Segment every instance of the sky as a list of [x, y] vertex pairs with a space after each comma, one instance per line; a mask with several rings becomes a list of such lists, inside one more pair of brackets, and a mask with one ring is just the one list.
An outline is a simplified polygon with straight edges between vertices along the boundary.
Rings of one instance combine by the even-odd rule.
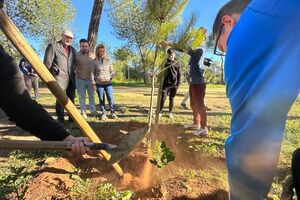
[[[228, 0], [190, 0], [186, 8], [183, 13], [183, 20], [187, 20], [191, 13], [194, 11], [198, 12], [199, 16], [199, 19], [197, 23], [197, 27], [203, 26], [208, 29], [209, 32], [211, 32], [214, 19], [218, 11]], [[71, 28], [75, 35], [77, 41], [82, 38], [86, 38], [88, 30], [89, 22], [93, 4], [93, 0], [71, 0], [71, 1], [75, 7], [76, 11], [76, 17], [71, 27]], [[108, 14], [109, 6], [106, 0], [105, 2], [104, 9], [101, 18], [98, 38], [98, 42], [103, 41], [109, 46], [111, 50], [113, 50], [127, 43], [117, 39], [113, 32], [113, 29], [109, 22]]]
[[[196, 11], [198, 13], [199, 19], [197, 23], [197, 28], [202, 26], [207, 29], [209, 33], [212, 32], [212, 28], [215, 17], [218, 11], [228, 0], [190, 0], [186, 7], [184, 11], [182, 16], [183, 22], [188, 19], [192, 12]], [[78, 41], [82, 38], [87, 38], [88, 28], [94, 0], [71, 0], [71, 1], [75, 8], [76, 12], [76, 16], [74, 20], [71, 24], [70, 30], [74, 32], [75, 37], [75, 41], [79, 42]], [[105, 0], [104, 7], [101, 18], [100, 23], [98, 38], [98, 43], [105, 42], [108, 46], [111, 51], [126, 44], [126, 41], [122, 41], [116, 38], [114, 34], [114, 30], [110, 24], [108, 16], [109, 10], [109, 3]], [[37, 49], [39, 49], [39, 44], [32, 38], [27, 38], [29, 42]], [[215, 60], [219, 60], [219, 58], [215, 56], [209, 51], [207, 57], [213, 58]], [[42, 50], [39, 55], [42, 59], [44, 56], [44, 51]]]

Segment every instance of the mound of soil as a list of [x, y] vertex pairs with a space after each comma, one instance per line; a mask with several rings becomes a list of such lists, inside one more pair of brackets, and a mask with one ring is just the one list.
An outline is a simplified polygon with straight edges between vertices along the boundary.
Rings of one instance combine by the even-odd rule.
[[[222, 154], [212, 156], [208, 156], [196, 151], [191, 151], [189, 147], [189, 141], [194, 137], [191, 133], [186, 133], [182, 126], [176, 125], [160, 125], [158, 131], [150, 133], [147, 138], [154, 138], [166, 142], [167, 145], [175, 155], [175, 161], [170, 163], [163, 169], [158, 169], [150, 164], [145, 144], [141, 143], [136, 149], [119, 163], [126, 174], [123, 179], [119, 177], [112, 167], [101, 157], [97, 157], [85, 156], [85, 159], [75, 159], [68, 156], [53, 161], [42, 166], [39, 173], [35, 176], [29, 184], [25, 199], [66, 199], [70, 190], [75, 182], [70, 175], [76, 173], [82, 178], [91, 178], [93, 185], [97, 186], [101, 183], [106, 182], [110, 182], [120, 190], [127, 189], [133, 190], [135, 193], [134, 199], [218, 199], [227, 199], [227, 192], [221, 189], [228, 187], [222, 183], [213, 183], [209, 182], [200, 176], [195, 176], [190, 180], [186, 180], [182, 177], [178, 176], [178, 169], [195, 169], [200, 170], [221, 169], [225, 169], [224, 158]], [[128, 132], [146, 126], [142, 123], [130, 123], [111, 126], [106, 125], [99, 128], [98, 135], [105, 142], [114, 144], [118, 144], [124, 136], [124, 132]], [[74, 169], [80, 169], [79, 172]]]

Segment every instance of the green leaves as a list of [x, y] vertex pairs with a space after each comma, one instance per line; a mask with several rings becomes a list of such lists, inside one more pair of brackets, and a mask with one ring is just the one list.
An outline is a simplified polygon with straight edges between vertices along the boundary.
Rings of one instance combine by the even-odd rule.
[[175, 160], [175, 156], [174, 155], [167, 146], [165, 142], [161, 142], [157, 140], [155, 140], [153, 147], [150, 143], [148, 146], [150, 149], [150, 157], [152, 158], [149, 162], [159, 168], [163, 168], [170, 162]]
[[[19, 1], [11, 0], [6, 0], [4, 6], [4, 10], [10, 17], [16, 25], [25, 36], [33, 37], [41, 42], [41, 48], [44, 50], [45, 45], [49, 43], [53, 42], [59, 39], [62, 30], [69, 27], [70, 23], [75, 17], [75, 9], [72, 4], [70, 0], [17, 0]], [[4, 42], [5, 40], [0, 37], [0, 41]], [[5, 46], [10, 48], [10, 46]]]
[[130, 44], [136, 46], [144, 47], [150, 44], [150, 39], [153, 33], [153, 25], [147, 19], [147, 15], [143, 9], [140, 1], [128, 0], [108, 0], [110, 7], [110, 11], [109, 15], [110, 17], [110, 21], [115, 30], [115, 34], [119, 39], [126, 40]]
[[185, 24], [184, 26], [179, 28], [174, 35], [170, 36], [174, 47], [182, 50], [185, 51], [201, 46], [205, 43], [205, 35], [200, 30], [199, 32], [199, 28], [195, 28], [196, 23], [198, 18], [198, 14], [196, 13], [192, 13], [189, 19]]
[[100, 200], [130, 200], [132, 196], [132, 192], [128, 190], [126, 191], [118, 192], [113, 185], [109, 183], [105, 183], [105, 184], [100, 185], [97, 190], [97, 199]]
[[162, 23], [160, 24], [166, 23], [169, 21], [173, 21], [176, 17], [180, 16], [182, 11], [183, 11], [189, 0], [147, 0], [146, 8], [149, 14], [150, 19], [151, 19], [155, 22]]

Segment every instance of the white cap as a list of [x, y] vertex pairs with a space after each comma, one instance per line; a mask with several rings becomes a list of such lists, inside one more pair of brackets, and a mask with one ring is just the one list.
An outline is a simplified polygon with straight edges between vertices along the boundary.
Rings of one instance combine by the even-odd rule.
[[69, 30], [64, 30], [62, 33], [62, 34], [72, 38], [74, 38], [74, 37], [73, 33]]

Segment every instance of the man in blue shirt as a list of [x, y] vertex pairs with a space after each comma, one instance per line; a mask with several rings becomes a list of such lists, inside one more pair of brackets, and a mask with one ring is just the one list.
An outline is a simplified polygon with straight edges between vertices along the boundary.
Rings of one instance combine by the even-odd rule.
[[[216, 45], [221, 51], [226, 52], [225, 71], [225, 79], [227, 86], [227, 95], [229, 99], [232, 111], [231, 134], [228, 138], [225, 145], [230, 189], [230, 199], [235, 200], [261, 200], [265, 199], [271, 186], [276, 169], [283, 137], [287, 115], [299, 92], [300, 84], [300, 22], [300, 0], [270, 0], [266, 1], [258, 0], [230, 0], [220, 11], [215, 20], [213, 35], [216, 40]], [[249, 2], [249, 6], [245, 10], [242, 6], [246, 7]]]

